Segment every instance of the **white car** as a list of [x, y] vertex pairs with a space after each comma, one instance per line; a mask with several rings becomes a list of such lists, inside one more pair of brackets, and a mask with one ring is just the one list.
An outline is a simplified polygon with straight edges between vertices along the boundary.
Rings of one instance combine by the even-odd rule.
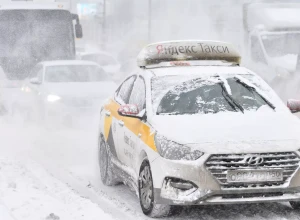
[[120, 65], [118, 62], [113, 56], [108, 53], [104, 52], [97, 51], [95, 52], [87, 52], [79, 53], [79, 57], [81, 60], [85, 60], [94, 62], [100, 65], [108, 74], [112, 75], [112, 77], [117, 77], [118, 74], [120, 69]]
[[22, 88], [22, 90], [26, 96], [24, 99], [31, 111], [43, 117], [54, 116], [63, 117], [67, 115], [71, 115], [82, 112], [87, 112], [97, 110], [102, 101], [113, 92], [116, 85], [99, 65], [93, 62], [73, 60], [67, 61], [55, 61], [43, 62], [36, 65], [31, 72], [30, 77]]
[[155, 217], [171, 214], [175, 207], [186, 205], [227, 204], [240, 203], [289, 201], [293, 208], [300, 208], [300, 134], [300, 122], [281, 101], [275, 93], [258, 75], [247, 69], [239, 66], [240, 56], [229, 43], [206, 41], [179, 41], [153, 44], [142, 50], [138, 58], [138, 64], [141, 68], [139, 72], [127, 78], [116, 91], [113, 97], [102, 106], [99, 134], [99, 163], [103, 184], [112, 185], [122, 181], [137, 191], [142, 211], [147, 215]]

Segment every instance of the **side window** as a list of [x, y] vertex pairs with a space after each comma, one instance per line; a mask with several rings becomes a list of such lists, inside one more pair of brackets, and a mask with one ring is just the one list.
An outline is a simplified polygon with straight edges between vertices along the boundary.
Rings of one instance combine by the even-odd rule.
[[262, 48], [261, 48], [259, 40], [257, 36], [251, 36], [251, 57], [253, 61], [263, 63], [267, 64], [266, 63], [266, 62], [263, 52]]
[[136, 78], [136, 75], [132, 76], [124, 81], [117, 91], [116, 96], [119, 100], [122, 100], [126, 105], [128, 102], [129, 98], [132, 88], [134, 82]]
[[129, 103], [130, 104], [136, 104], [141, 112], [145, 107], [146, 101], [146, 88], [145, 83], [142, 77], [138, 77], [135, 82], [130, 96]]

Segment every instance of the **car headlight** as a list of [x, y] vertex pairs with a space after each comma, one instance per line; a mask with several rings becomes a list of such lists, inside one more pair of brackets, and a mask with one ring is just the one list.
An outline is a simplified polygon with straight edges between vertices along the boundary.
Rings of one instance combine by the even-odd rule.
[[48, 95], [47, 97], [47, 101], [50, 102], [55, 102], [61, 99], [62, 98], [56, 95]]
[[196, 160], [201, 157], [204, 153], [198, 150], [193, 150], [189, 147], [185, 145], [180, 144], [173, 141], [169, 140], [163, 136], [156, 134], [155, 137], [155, 143], [159, 154], [163, 157], [167, 159], [174, 160], [183, 160], [192, 161]]
[[24, 85], [21, 89], [21, 91], [26, 92], [31, 92], [31, 89], [29, 87], [25, 86]]

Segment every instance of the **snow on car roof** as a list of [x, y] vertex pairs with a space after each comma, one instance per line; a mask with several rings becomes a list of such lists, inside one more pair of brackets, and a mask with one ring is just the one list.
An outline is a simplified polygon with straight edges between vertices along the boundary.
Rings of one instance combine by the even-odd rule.
[[93, 65], [100, 66], [96, 63], [91, 61], [75, 60], [61, 60], [57, 61], [48, 61], [42, 62], [40, 63], [46, 66], [53, 66], [70, 65]]
[[146, 67], [148, 68], [152, 65], [159, 64], [163, 62], [182, 61], [209, 60], [220, 61], [225, 61], [237, 64], [240, 64], [241, 57], [235, 48], [229, 43], [217, 41], [186, 40], [184, 41], [176, 41], [160, 42], [148, 45], [140, 52], [138, 56], [137, 61], [139, 67]]
[[253, 74], [249, 70], [243, 67], [237, 66], [181, 66], [183, 67], [170, 68], [166, 67], [160, 68], [151, 69], [151, 70], [155, 75], [155, 76], [176, 75], [195, 75], [208, 76], [228, 74]]

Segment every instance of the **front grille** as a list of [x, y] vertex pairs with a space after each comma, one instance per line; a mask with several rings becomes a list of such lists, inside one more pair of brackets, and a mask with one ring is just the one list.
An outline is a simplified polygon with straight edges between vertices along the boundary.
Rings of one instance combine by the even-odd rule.
[[[217, 180], [221, 184], [222, 188], [248, 188], [265, 187], [280, 186], [288, 182], [299, 166], [300, 158], [293, 152], [280, 152], [278, 153], [265, 153], [243, 154], [216, 154], [211, 156], [206, 162], [206, 167]], [[265, 169], [263, 170], [272, 169], [283, 169], [283, 181], [270, 182], [248, 183], [232, 183], [227, 182], [227, 170], [242, 170], [244, 169]], [[263, 158], [264, 162], [256, 166], [252, 166], [246, 163], [245, 159], [250, 156]]]

